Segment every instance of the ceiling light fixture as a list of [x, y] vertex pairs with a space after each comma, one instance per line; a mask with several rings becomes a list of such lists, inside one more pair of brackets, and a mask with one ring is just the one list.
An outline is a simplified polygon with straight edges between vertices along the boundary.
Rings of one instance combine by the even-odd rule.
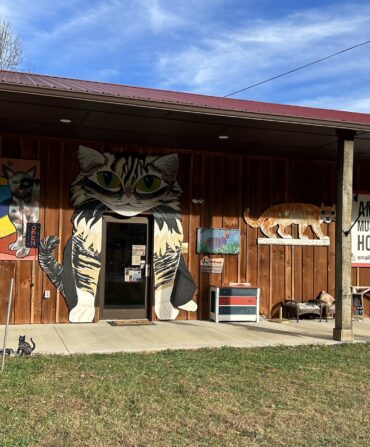
[[229, 137], [228, 135], [220, 135], [219, 134], [218, 139], [222, 140], [226, 140], [230, 138]]
[[72, 120], [67, 118], [61, 118], [59, 121], [62, 123], [67, 123], [65, 124], [69, 123], [72, 123]]

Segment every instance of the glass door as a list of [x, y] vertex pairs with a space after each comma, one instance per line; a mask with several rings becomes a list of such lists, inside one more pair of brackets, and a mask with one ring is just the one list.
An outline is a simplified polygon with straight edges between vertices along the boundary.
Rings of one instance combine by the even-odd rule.
[[149, 266], [148, 262], [149, 256], [148, 244], [149, 236], [149, 222], [147, 217], [137, 217], [123, 220], [106, 216], [103, 221], [103, 261], [102, 276], [100, 280], [102, 288], [100, 311], [101, 319], [146, 319], [148, 315], [149, 275]]

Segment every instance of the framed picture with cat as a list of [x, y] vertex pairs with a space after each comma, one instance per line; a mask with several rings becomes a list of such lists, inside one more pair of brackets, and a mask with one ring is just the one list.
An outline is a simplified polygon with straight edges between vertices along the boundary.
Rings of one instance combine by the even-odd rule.
[[40, 176], [40, 162], [37, 160], [28, 160], [0, 158], [0, 260], [37, 260], [38, 255], [37, 249], [28, 247], [26, 242], [27, 228], [31, 224], [39, 223], [39, 198]]

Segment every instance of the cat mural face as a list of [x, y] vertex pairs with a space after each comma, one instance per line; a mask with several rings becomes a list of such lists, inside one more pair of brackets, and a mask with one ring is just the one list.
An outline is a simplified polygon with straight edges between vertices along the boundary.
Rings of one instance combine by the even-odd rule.
[[148, 156], [143, 158], [128, 156], [117, 156], [107, 153], [102, 154], [92, 149], [81, 146], [78, 155], [81, 167], [81, 172], [72, 185], [72, 201], [75, 207], [92, 200], [98, 201], [114, 212], [123, 216], [131, 217], [152, 209], [166, 205], [174, 209], [179, 210], [178, 198], [181, 193], [181, 189], [176, 181], [176, 177], [178, 169], [178, 154], [172, 154], [159, 157]]
[[320, 215], [320, 222], [329, 224], [330, 222], [335, 220], [336, 216], [336, 205], [334, 204], [330, 207], [331, 206], [326, 206], [322, 203], [321, 202]]
[[4, 165], [3, 170], [8, 180], [8, 185], [13, 195], [18, 198], [22, 199], [26, 198], [31, 195], [34, 186], [35, 180], [36, 168], [34, 167], [25, 172], [15, 172], [10, 168]]

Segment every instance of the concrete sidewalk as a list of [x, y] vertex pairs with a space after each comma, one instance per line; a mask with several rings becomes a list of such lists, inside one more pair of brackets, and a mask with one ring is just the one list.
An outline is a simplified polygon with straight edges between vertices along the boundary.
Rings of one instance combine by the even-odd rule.
[[[279, 323], [264, 321], [257, 323], [216, 323], [208, 321], [191, 321], [157, 322], [152, 325], [128, 326], [112, 326], [104, 321], [92, 324], [14, 325], [9, 326], [7, 347], [17, 348], [19, 335], [26, 335], [26, 340], [32, 337], [36, 344], [34, 353], [51, 354], [102, 353], [125, 352], [145, 352], [172, 349], [195, 349], [205, 347], [220, 347], [224, 346], [241, 347], [250, 347], [284, 345], [325, 344], [334, 344], [339, 343], [332, 339], [332, 332], [334, 325], [334, 321], [302, 320], [298, 323], [292, 320], [285, 323]], [[355, 342], [370, 342], [370, 319], [353, 322], [355, 337]], [[0, 337], [1, 349], [4, 335], [4, 326], [0, 326]]]

